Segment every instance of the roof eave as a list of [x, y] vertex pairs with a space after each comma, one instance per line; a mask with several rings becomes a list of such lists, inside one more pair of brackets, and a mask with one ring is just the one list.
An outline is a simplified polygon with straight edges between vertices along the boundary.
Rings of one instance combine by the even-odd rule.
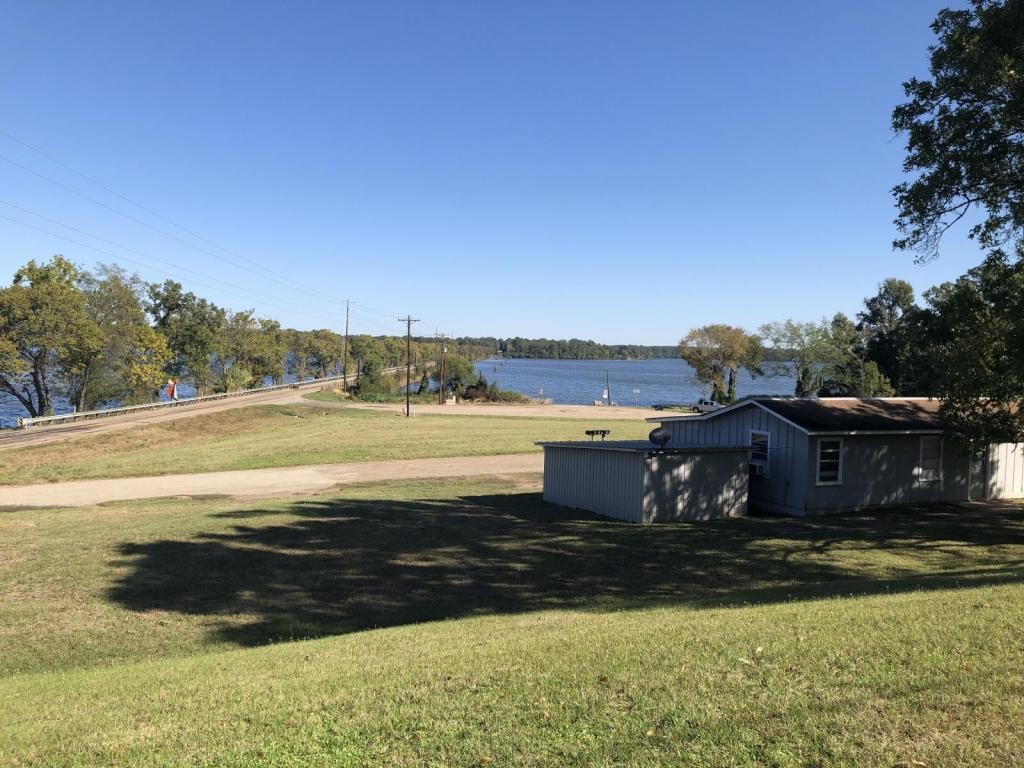
[[946, 432], [942, 429], [937, 428], [933, 429], [891, 430], [822, 430], [808, 431], [808, 436], [873, 436], [896, 435], [940, 435]]
[[755, 406], [804, 434], [810, 434], [808, 429], [785, 417], [755, 399], [748, 399], [737, 402], [714, 411], [696, 416], [677, 416], [661, 418], [651, 417], [645, 419], [649, 422], [703, 421], [711, 419], [747, 406]]

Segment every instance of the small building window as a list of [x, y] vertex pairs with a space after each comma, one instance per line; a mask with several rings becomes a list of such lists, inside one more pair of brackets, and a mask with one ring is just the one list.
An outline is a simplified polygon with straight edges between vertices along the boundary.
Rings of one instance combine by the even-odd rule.
[[843, 441], [839, 439], [833, 439], [819, 438], [818, 443], [816, 485], [838, 485], [842, 483], [842, 455]]
[[770, 440], [770, 433], [762, 431], [751, 431], [750, 436], [750, 457], [749, 462], [751, 467], [755, 473], [767, 476], [768, 472]]
[[920, 451], [917, 476], [919, 483], [936, 483], [941, 480], [942, 446], [941, 436], [922, 436], [920, 440]]

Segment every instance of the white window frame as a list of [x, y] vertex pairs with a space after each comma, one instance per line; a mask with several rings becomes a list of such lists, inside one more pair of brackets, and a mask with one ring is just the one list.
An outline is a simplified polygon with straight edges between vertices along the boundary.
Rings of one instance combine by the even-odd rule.
[[[921, 435], [919, 441], [919, 457], [915, 472], [916, 480], [919, 485], [925, 485], [929, 486], [942, 484], [943, 478], [944, 450], [944, 441], [941, 435]], [[923, 461], [924, 446], [927, 439], [937, 439], [939, 444], [937, 474], [934, 479], [925, 479], [921, 476], [924, 470]]]
[[[815, 486], [837, 486], [842, 485], [843, 481], [844, 459], [844, 438], [822, 437], [818, 437], [816, 447]], [[821, 462], [822, 444], [825, 442], [837, 442], [839, 445], [839, 461], [838, 466], [837, 479], [833, 481], [823, 481], [820, 479], [821, 471]]]
[[[750, 466], [759, 465], [763, 466], [763, 476], [768, 478], [770, 470], [771, 442], [771, 432], [764, 430], [750, 430], [750, 435], [749, 444], [751, 451], [751, 457], [749, 461]], [[765, 453], [765, 459], [763, 463], [753, 461], [752, 457], [753, 439], [754, 435], [762, 436], [767, 438], [767, 445]]]

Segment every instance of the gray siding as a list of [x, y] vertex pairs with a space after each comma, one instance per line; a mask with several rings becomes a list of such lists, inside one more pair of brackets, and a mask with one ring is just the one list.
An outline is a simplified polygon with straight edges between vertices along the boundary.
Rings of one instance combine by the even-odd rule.
[[990, 446], [988, 462], [988, 499], [1005, 499], [1024, 498], [1024, 443], [1004, 443]]
[[604, 515], [634, 522], [643, 522], [642, 507], [644, 493], [645, 455], [638, 452], [599, 450], [558, 446], [544, 446], [544, 484], [543, 497], [545, 501], [573, 508], [583, 509]]
[[963, 501], [968, 499], [969, 459], [948, 439], [943, 440], [942, 477], [937, 483], [920, 483], [917, 475], [920, 453], [920, 435], [891, 435], [843, 437], [842, 462], [842, 485], [816, 486], [817, 440], [830, 438], [811, 437], [811, 448], [806, 467], [808, 480], [805, 510], [809, 513], [837, 512], [865, 507], [923, 504], [947, 501]]
[[680, 520], [702, 520], [743, 516], [747, 511], [748, 454], [744, 451], [654, 455], [647, 460], [648, 469], [644, 497], [644, 523]]
[[751, 506], [765, 511], [802, 514], [805, 503], [805, 492], [809, 478], [807, 472], [808, 436], [776, 416], [751, 403], [745, 407], [705, 420], [689, 419], [665, 422], [661, 425], [671, 433], [670, 447], [726, 447], [749, 446], [751, 430], [766, 431], [770, 435], [768, 476], [750, 478], [749, 497]]

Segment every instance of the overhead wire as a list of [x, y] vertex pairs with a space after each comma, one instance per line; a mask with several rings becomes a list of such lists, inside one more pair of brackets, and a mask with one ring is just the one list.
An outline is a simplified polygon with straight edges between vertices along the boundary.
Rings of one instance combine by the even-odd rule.
[[[192, 243], [80, 191], [1, 154], [0, 158], [11, 165], [54, 185], [89, 202], [183, 245], [222, 261], [233, 267], [244, 270], [258, 277], [286, 283], [299, 290], [331, 302], [338, 302], [337, 296], [304, 285], [264, 267], [257, 262], [190, 229], [106, 185], [47, 152], [0, 127], [0, 134], [116, 197], [195, 238], [231, 255], [238, 259], [251, 265], [239, 264], [224, 256]], [[381, 317], [397, 317], [396, 313], [382, 311], [359, 304], [363, 312], [375, 314]], [[76, 230], [82, 234], [131, 252], [133, 250], [100, 237]], [[51, 220], [61, 226], [73, 229], [67, 225]]]
[[[0, 127], [0, 134], [26, 147], [31, 151], [96, 186], [108, 193], [182, 231], [194, 238], [246, 262], [266, 273], [271, 278], [282, 281], [310, 294], [333, 300], [335, 298], [322, 291], [296, 282], [286, 275], [277, 273], [248, 257], [216, 242], [152, 209], [145, 206], [103, 183], [45, 152], [38, 147]], [[94, 204], [106, 208], [163, 234], [180, 242], [185, 243], [171, 234], [111, 207], [91, 199], [73, 188], [55, 181], [24, 166], [19, 165], [5, 157], [4, 160], [39, 177], [57, 184]], [[184, 243], [190, 247], [208, 253], [194, 244]]]
[[267, 295], [251, 289], [241, 287], [220, 278], [214, 277], [180, 265], [170, 265], [163, 260], [117, 242], [102, 237], [44, 215], [32, 210], [8, 201], [0, 199], [0, 203], [40, 219], [101, 242], [123, 250], [158, 264], [163, 268], [171, 267], [179, 271], [191, 274], [223, 285], [231, 289], [251, 294], [261, 300], [290, 305], [303, 310], [307, 305], [274, 296]]
[[[18, 225], [73, 244], [116, 259], [120, 259], [147, 269], [155, 269], [151, 265], [145, 264], [109, 251], [93, 246], [11, 217], [0, 214], [0, 218]], [[193, 281], [197, 285], [212, 290], [225, 292], [247, 302], [251, 301], [251, 297], [247, 297], [232, 290], [216, 287]], [[274, 306], [278, 311], [293, 312], [319, 319], [325, 319], [326, 315], [279, 306]], [[173, 277], [174, 273], [168, 271], [162, 272]]]

